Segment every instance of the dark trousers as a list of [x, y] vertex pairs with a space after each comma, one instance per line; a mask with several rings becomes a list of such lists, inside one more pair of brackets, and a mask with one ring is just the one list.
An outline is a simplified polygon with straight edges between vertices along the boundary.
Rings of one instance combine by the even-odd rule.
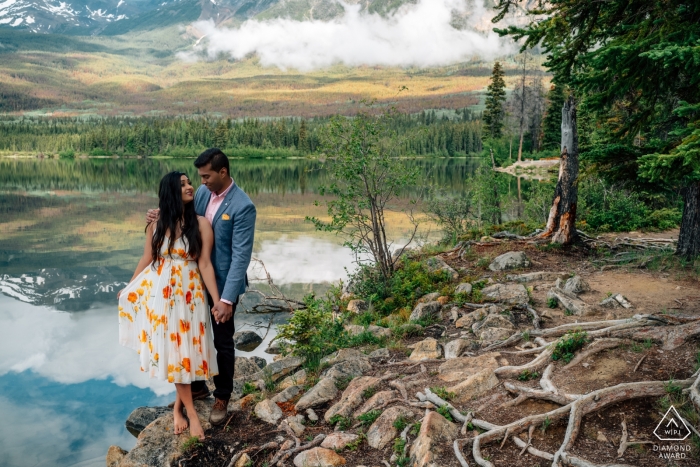
[[[214, 344], [217, 351], [217, 359], [219, 374], [213, 377], [215, 387], [214, 396], [219, 399], [230, 399], [233, 388], [233, 382], [235, 363], [235, 350], [233, 336], [235, 330], [234, 319], [237, 303], [232, 304], [234, 314], [227, 322], [217, 324], [212, 314], [211, 321], [214, 337]], [[190, 389], [194, 392], [204, 391], [206, 385], [205, 381], [193, 381]]]

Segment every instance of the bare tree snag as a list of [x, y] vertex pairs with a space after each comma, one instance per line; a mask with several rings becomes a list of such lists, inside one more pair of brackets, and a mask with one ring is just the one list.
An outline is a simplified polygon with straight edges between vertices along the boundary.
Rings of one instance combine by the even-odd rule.
[[575, 241], [578, 236], [575, 225], [577, 204], [577, 182], [579, 165], [578, 156], [578, 141], [576, 111], [576, 104], [573, 96], [569, 96], [562, 109], [561, 140], [561, 155], [558, 180], [555, 190], [554, 198], [545, 230], [539, 237], [544, 238], [551, 238], [552, 243], [569, 244]]
[[688, 258], [694, 258], [700, 254], [700, 180], [692, 183], [683, 190], [684, 202], [684, 206], [676, 254]]

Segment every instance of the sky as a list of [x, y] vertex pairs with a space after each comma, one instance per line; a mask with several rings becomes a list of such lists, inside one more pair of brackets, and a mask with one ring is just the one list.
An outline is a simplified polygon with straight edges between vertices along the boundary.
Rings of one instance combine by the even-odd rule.
[[[291, 69], [309, 71], [339, 64], [350, 66], [367, 66], [433, 67], [468, 61], [476, 58], [489, 60], [513, 51], [510, 39], [503, 39], [491, 30], [490, 18], [494, 15], [493, 10], [487, 9], [482, 0], [419, 0], [414, 4], [405, 4], [389, 18], [360, 11], [360, 5], [342, 4], [346, 13], [332, 21], [279, 19], [261, 21], [249, 20], [234, 29], [215, 26], [213, 20], [194, 23], [195, 28], [206, 35], [194, 52], [180, 54], [182, 59], [193, 60], [198, 52], [205, 52], [211, 59], [224, 53], [235, 59], [241, 59], [255, 52], [263, 66], [274, 66], [284, 70]], [[460, 30], [451, 25], [455, 12], [466, 19], [467, 27]]]

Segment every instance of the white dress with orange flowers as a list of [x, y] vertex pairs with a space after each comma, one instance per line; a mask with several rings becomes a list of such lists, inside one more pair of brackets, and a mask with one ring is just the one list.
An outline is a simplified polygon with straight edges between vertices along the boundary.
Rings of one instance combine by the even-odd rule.
[[204, 380], [218, 373], [209, 306], [206, 300], [203, 284], [196, 260], [188, 259], [185, 241], [181, 238], [174, 243], [172, 254], [167, 253], [167, 236], [161, 251], [162, 260], [156, 270], [150, 265], [125, 287], [119, 298], [119, 343], [135, 350], [140, 354], [141, 370], [149, 373], [150, 377], [177, 383], [188, 384], [196, 380]]

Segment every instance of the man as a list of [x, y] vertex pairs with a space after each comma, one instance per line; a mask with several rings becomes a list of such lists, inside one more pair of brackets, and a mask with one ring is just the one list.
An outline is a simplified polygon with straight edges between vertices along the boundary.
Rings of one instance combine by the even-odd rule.
[[[195, 195], [194, 201], [196, 213], [204, 217], [211, 223], [214, 233], [214, 247], [211, 258], [221, 299], [218, 303], [211, 303], [212, 322], [219, 374], [213, 378], [215, 386], [214, 396], [215, 402], [210, 415], [210, 422], [214, 425], [219, 425], [226, 419], [228, 403], [232, 393], [235, 362], [235, 351], [233, 337], [235, 330], [233, 316], [240, 295], [244, 293], [247, 283], [246, 272], [251, 259], [256, 216], [256, 209], [249, 197], [231, 178], [228, 159], [219, 148], [211, 148], [200, 154], [194, 163], [202, 182]], [[191, 386], [193, 400], [203, 399], [209, 396], [209, 391], [204, 381], [194, 381]], [[158, 210], [149, 210], [147, 218], [149, 222], [157, 219]]]

